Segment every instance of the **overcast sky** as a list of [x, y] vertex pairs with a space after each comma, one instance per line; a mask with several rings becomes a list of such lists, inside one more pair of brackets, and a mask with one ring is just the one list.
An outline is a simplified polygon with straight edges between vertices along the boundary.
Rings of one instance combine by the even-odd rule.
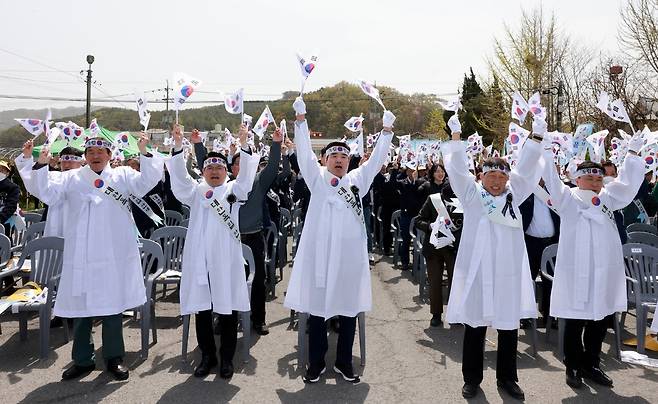
[[[306, 84], [309, 91], [344, 80], [351, 81], [361, 78], [396, 88], [405, 93], [417, 92], [447, 94], [456, 92], [470, 65], [477, 75], [487, 75], [485, 57], [491, 53], [493, 37], [501, 35], [504, 23], [516, 27], [523, 7], [530, 9], [539, 4], [538, 0], [389, 1], [385, 0], [266, 1], [262, 0], [218, 1], [183, 0], [178, 1], [108, 0], [88, 1], [56, 0], [2, 1], [3, 22], [0, 26], [0, 95], [19, 95], [84, 98], [87, 92], [78, 72], [86, 68], [85, 55], [94, 54], [94, 78], [102, 91], [92, 89], [92, 97], [121, 96], [116, 98], [132, 100], [134, 89], [146, 91], [161, 88], [176, 70], [203, 80], [203, 84], [190, 100], [215, 100], [221, 97], [213, 92], [231, 91], [244, 86], [247, 100], [277, 98], [283, 91], [300, 88], [300, 76], [294, 52], [319, 51], [319, 63]], [[545, 12], [555, 12], [560, 28], [578, 40], [603, 51], [616, 51], [621, 0], [555, 0], [543, 2]], [[0, 110], [20, 108], [83, 106], [81, 102], [11, 100], [0, 97]], [[146, 93], [149, 99], [162, 98], [164, 93]], [[122, 105], [133, 108], [134, 101]], [[122, 106], [115, 102], [106, 106]]]

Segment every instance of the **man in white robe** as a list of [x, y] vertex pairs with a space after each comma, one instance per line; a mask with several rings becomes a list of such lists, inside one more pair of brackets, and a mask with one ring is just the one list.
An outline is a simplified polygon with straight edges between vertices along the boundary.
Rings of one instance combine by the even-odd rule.
[[54, 311], [54, 315], [66, 318], [74, 318], [73, 365], [62, 374], [62, 380], [78, 379], [95, 369], [94, 348], [91, 332], [94, 317], [101, 318], [103, 323], [103, 356], [107, 364], [107, 370], [118, 380], [126, 380], [129, 375], [128, 368], [121, 364], [125, 353], [122, 331], [122, 312], [145, 304], [146, 296], [135, 225], [129, 207], [129, 193], [141, 197], [155, 185], [162, 175], [162, 159], [147, 152], [148, 137], [143, 133], [138, 143], [142, 158], [142, 172], [137, 172], [128, 167], [110, 168], [109, 163], [111, 156], [111, 143], [103, 138], [91, 138], [85, 144], [85, 157], [88, 165], [62, 173], [60, 181], [50, 180], [48, 170], [49, 152], [45, 147], [31, 173], [35, 195], [49, 206], [63, 203], [64, 234], [65, 242], [62, 271]]
[[357, 314], [371, 309], [372, 303], [367, 241], [363, 211], [360, 205], [361, 198], [367, 193], [375, 176], [386, 159], [392, 136], [392, 128], [395, 117], [390, 111], [384, 111], [383, 130], [369, 160], [358, 168], [347, 173], [350, 149], [345, 143], [333, 142], [326, 146], [325, 167], [320, 166], [311, 146], [309, 129], [305, 119], [306, 109], [302, 99], [298, 96], [293, 105], [297, 118], [295, 124], [295, 140], [300, 170], [311, 193], [311, 197], [289, 284], [284, 305], [296, 311], [310, 314], [309, 327], [309, 367], [304, 377], [306, 383], [316, 383], [325, 369], [325, 356], [327, 349], [326, 320], [338, 315], [340, 328], [337, 346], [337, 357], [334, 370], [339, 373], [349, 382], [358, 383], [360, 379], [354, 373], [352, 366], [352, 349]]
[[[64, 172], [81, 167], [83, 162], [82, 152], [72, 147], [66, 147], [59, 152], [60, 167], [61, 171], [49, 171], [48, 175], [51, 180], [56, 182], [60, 181]], [[31, 173], [34, 162], [32, 155], [33, 147], [33, 142], [30, 138], [23, 146], [23, 153], [18, 156], [15, 160], [16, 166], [28, 193], [34, 194], [31, 177]], [[46, 215], [46, 224], [44, 230], [44, 236], [52, 236], [63, 237], [63, 229], [64, 225], [63, 218], [63, 210], [64, 202], [47, 207], [44, 215]]]
[[452, 131], [452, 140], [442, 147], [445, 167], [453, 190], [463, 207], [464, 217], [461, 240], [457, 255], [446, 318], [449, 324], [463, 323], [465, 327], [463, 347], [462, 371], [465, 383], [461, 394], [466, 398], [474, 397], [483, 378], [484, 345], [487, 327], [498, 329], [498, 348], [496, 372], [498, 386], [517, 399], [524, 399], [524, 393], [517, 383], [516, 357], [518, 330], [520, 319], [538, 317], [525, 244], [519, 205], [533, 192], [541, 176], [540, 164], [541, 150], [540, 141], [547, 125], [538, 119], [533, 125], [533, 136], [524, 144], [518, 164], [512, 171], [507, 162], [499, 158], [488, 159], [484, 162], [480, 185], [469, 171], [465, 145], [460, 139], [461, 127], [455, 113], [448, 123]]
[[[629, 143], [629, 151], [617, 178], [603, 187], [604, 169], [600, 164], [588, 161], [578, 164], [575, 176], [576, 188], [570, 188], [562, 183], [554, 167], [547, 163], [543, 176], [553, 203], [562, 219], [551, 298], [550, 316], [566, 319], [564, 342], [566, 373], [566, 382], [570, 387], [579, 388], [584, 377], [604, 386], [612, 386], [613, 382], [599, 367], [601, 346], [615, 313], [627, 310], [626, 284], [622, 248], [613, 213], [631, 203], [643, 180], [645, 167], [644, 162], [637, 154], [642, 145], [642, 139], [635, 137]], [[545, 151], [544, 160], [549, 161], [551, 151]]]
[[175, 143], [171, 158], [166, 164], [170, 174], [172, 191], [178, 200], [190, 206], [190, 220], [183, 253], [182, 272], [180, 291], [180, 306], [182, 315], [195, 314], [196, 335], [202, 358], [194, 371], [195, 377], [205, 377], [218, 364], [212, 322], [212, 312], [218, 313], [221, 332], [220, 361], [220, 377], [227, 379], [232, 377], [234, 370], [232, 360], [235, 352], [237, 339], [238, 311], [250, 311], [249, 294], [245, 274], [241, 243], [239, 237], [239, 213], [241, 201], [246, 200], [253, 184], [260, 156], [248, 150], [246, 126], [240, 129], [240, 141], [243, 148], [240, 152], [241, 169], [235, 181], [230, 181], [227, 174], [227, 159], [223, 154], [210, 152], [202, 164], [202, 180], [199, 184], [187, 172], [183, 151], [180, 127], [176, 124], [173, 134]]

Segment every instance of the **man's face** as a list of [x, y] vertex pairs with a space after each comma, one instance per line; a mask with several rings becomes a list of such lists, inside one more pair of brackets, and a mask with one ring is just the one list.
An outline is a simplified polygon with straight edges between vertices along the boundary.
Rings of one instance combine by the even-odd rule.
[[224, 166], [216, 164], [212, 164], [203, 169], [203, 176], [207, 184], [212, 187], [216, 187], [222, 185], [226, 179], [227, 174], [227, 170]]
[[593, 191], [598, 194], [601, 190], [603, 186], [603, 177], [601, 176], [588, 174], [581, 176], [576, 179], [576, 184], [580, 189]]
[[68, 160], [61, 160], [60, 158], [60, 163], [61, 171], [68, 171], [68, 170], [80, 168], [82, 166], [82, 162], [80, 160], [76, 161]]
[[326, 158], [325, 164], [329, 172], [335, 176], [341, 178], [347, 173], [348, 165], [349, 161], [348, 156], [342, 153], [330, 153]]
[[502, 194], [505, 190], [506, 184], [509, 178], [508, 175], [500, 171], [489, 171], [489, 172], [481, 174], [482, 185], [487, 192], [494, 196], [498, 196]]
[[137, 171], [140, 171], [140, 165], [138, 160], [134, 159], [131, 159], [127, 161], [126, 165]]
[[90, 147], [85, 150], [85, 158], [89, 166], [93, 171], [98, 172], [104, 170], [110, 160], [111, 154], [109, 150], [105, 148], [94, 147]]
[[617, 177], [617, 173], [615, 167], [613, 166], [606, 165], [605, 167], [604, 165], [604, 170], [605, 176], [616, 177]]
[[240, 170], [240, 157], [233, 159], [231, 166], [231, 171], [234, 178], [237, 178], [238, 175]]

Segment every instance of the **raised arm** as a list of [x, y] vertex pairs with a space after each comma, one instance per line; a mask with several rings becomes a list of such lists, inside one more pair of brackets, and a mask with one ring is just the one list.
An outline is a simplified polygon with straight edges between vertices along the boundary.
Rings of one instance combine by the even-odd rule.
[[528, 139], [525, 143], [521, 151], [519, 160], [516, 166], [511, 170], [509, 183], [514, 197], [519, 204], [532, 194], [538, 184], [543, 172], [544, 160], [541, 155], [542, 151], [540, 140]]
[[305, 118], [306, 110], [305, 105], [301, 97], [298, 97], [293, 104], [296, 114], [296, 119], [294, 127], [294, 139], [297, 151], [297, 162], [300, 168], [300, 172], [304, 178], [309, 189], [312, 189], [315, 182], [321, 175], [321, 168], [317, 161], [317, 157], [313, 151], [311, 146], [309, 129]]
[[359, 189], [360, 196], [362, 197], [368, 192], [372, 182], [386, 160], [393, 135], [392, 128], [394, 122], [396, 118], [390, 111], [385, 111], [383, 118], [384, 127], [380, 134], [376, 145], [369, 159], [362, 165], [351, 173], [354, 183]]
[[568, 186], [561, 181], [556, 168], [553, 163], [553, 152], [547, 148], [542, 151], [542, 159], [544, 162], [542, 176], [547, 190], [550, 195], [551, 202], [558, 212], [559, 214], [561, 211], [561, 207], [564, 206], [566, 199], [571, 197], [571, 192]]
[[269, 160], [267, 164], [260, 173], [258, 185], [265, 193], [269, 189], [276, 178], [278, 173], [279, 164], [281, 160], [281, 144], [283, 137], [277, 128], [273, 136], [273, 141], [270, 148]]
[[197, 183], [188, 173], [185, 166], [185, 160], [183, 155], [182, 142], [182, 134], [176, 125], [171, 133], [174, 138], [175, 144], [173, 149], [171, 158], [165, 162], [168, 170], [171, 186], [171, 190], [177, 200], [187, 205], [192, 206]]
[[258, 154], [252, 153], [250, 150], [240, 149], [240, 169], [232, 189], [238, 200], [247, 200], [249, 192], [251, 192], [258, 167], [260, 158]]
[[140, 152], [140, 171], [129, 169], [124, 170], [127, 181], [126, 185], [128, 189], [132, 194], [141, 198], [153, 188], [155, 187], [158, 182], [162, 177], [163, 169], [163, 158], [159, 155], [154, 155], [148, 152], [146, 148], [148, 141], [148, 137], [145, 133], [141, 133], [138, 145]]
[[458, 199], [465, 203], [475, 191], [475, 176], [469, 172], [467, 161], [467, 157], [464, 144], [461, 140], [456, 140], [453, 135], [453, 140], [448, 142], [441, 147], [441, 151], [443, 155], [444, 165], [450, 181], [452, 188]]
[[602, 197], [605, 196], [605, 203], [608, 208], [614, 211], [625, 207], [631, 203], [641, 185], [644, 178], [645, 170], [645, 164], [643, 159], [636, 154], [629, 153], [624, 160], [623, 164], [619, 172], [619, 176], [613, 181], [605, 186], [601, 192]]
[[49, 148], [44, 146], [41, 151], [38, 161], [34, 165], [30, 174], [30, 180], [32, 191], [30, 192], [47, 205], [54, 205], [64, 200], [66, 189], [68, 176], [63, 176], [63, 181], [53, 181], [49, 174], [48, 162], [50, 158]]

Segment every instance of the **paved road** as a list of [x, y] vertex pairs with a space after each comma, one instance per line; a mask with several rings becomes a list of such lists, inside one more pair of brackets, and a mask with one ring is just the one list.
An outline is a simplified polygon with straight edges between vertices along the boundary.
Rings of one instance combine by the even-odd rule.
[[[267, 337], [253, 337], [250, 360], [246, 365], [236, 361], [236, 375], [228, 382], [213, 374], [201, 381], [191, 375], [199, 353], [196, 349], [188, 355], [188, 363], [181, 360], [182, 323], [178, 315], [177, 295], [173, 293], [157, 302], [158, 343], [151, 347], [148, 360], [139, 360], [140, 335], [137, 324], [126, 318], [124, 335], [131, 375], [127, 382], [114, 382], [109, 375], [99, 369], [78, 382], [60, 382], [61, 371], [70, 365], [71, 344], [65, 344], [62, 328], [54, 329], [51, 340], [54, 350], [47, 361], [38, 361], [38, 324], [31, 320], [28, 342], [19, 342], [18, 323], [6, 314], [0, 317], [3, 332], [0, 336], [0, 390], [5, 403], [24, 402], [34, 403], [49, 402], [92, 403], [99, 402], [171, 403], [234, 402], [265, 403], [353, 402], [398, 403], [463, 402], [461, 395], [461, 326], [429, 329], [429, 305], [417, 302], [417, 288], [406, 274], [391, 267], [389, 258], [383, 258], [372, 269], [374, 309], [367, 317], [367, 364], [362, 369], [359, 365], [358, 337], [355, 341], [354, 363], [363, 376], [361, 385], [350, 385], [329, 371], [321, 383], [305, 386], [296, 367], [296, 331], [289, 329], [289, 311], [283, 307], [283, 283], [277, 289], [278, 297], [267, 305], [271, 333]], [[546, 344], [543, 329], [539, 333], [539, 352], [536, 358], [531, 357], [530, 338], [521, 330], [518, 357], [520, 385], [525, 389], [527, 402], [606, 403], [658, 403], [658, 370], [619, 363], [611, 352], [612, 333], [606, 339], [602, 365], [615, 382], [614, 390], [591, 385], [576, 392], [564, 383], [564, 366], [555, 358], [556, 334], [551, 335], [551, 342]], [[480, 395], [474, 402], [509, 402], [514, 401], [497, 390], [495, 382], [495, 332], [489, 331], [485, 356], [485, 377]], [[327, 364], [334, 363], [335, 336], [331, 335]], [[191, 326], [190, 347], [196, 347], [194, 330]], [[100, 325], [93, 336], [100, 349]], [[634, 333], [631, 319], [627, 327]], [[238, 358], [242, 342], [238, 342]]]

